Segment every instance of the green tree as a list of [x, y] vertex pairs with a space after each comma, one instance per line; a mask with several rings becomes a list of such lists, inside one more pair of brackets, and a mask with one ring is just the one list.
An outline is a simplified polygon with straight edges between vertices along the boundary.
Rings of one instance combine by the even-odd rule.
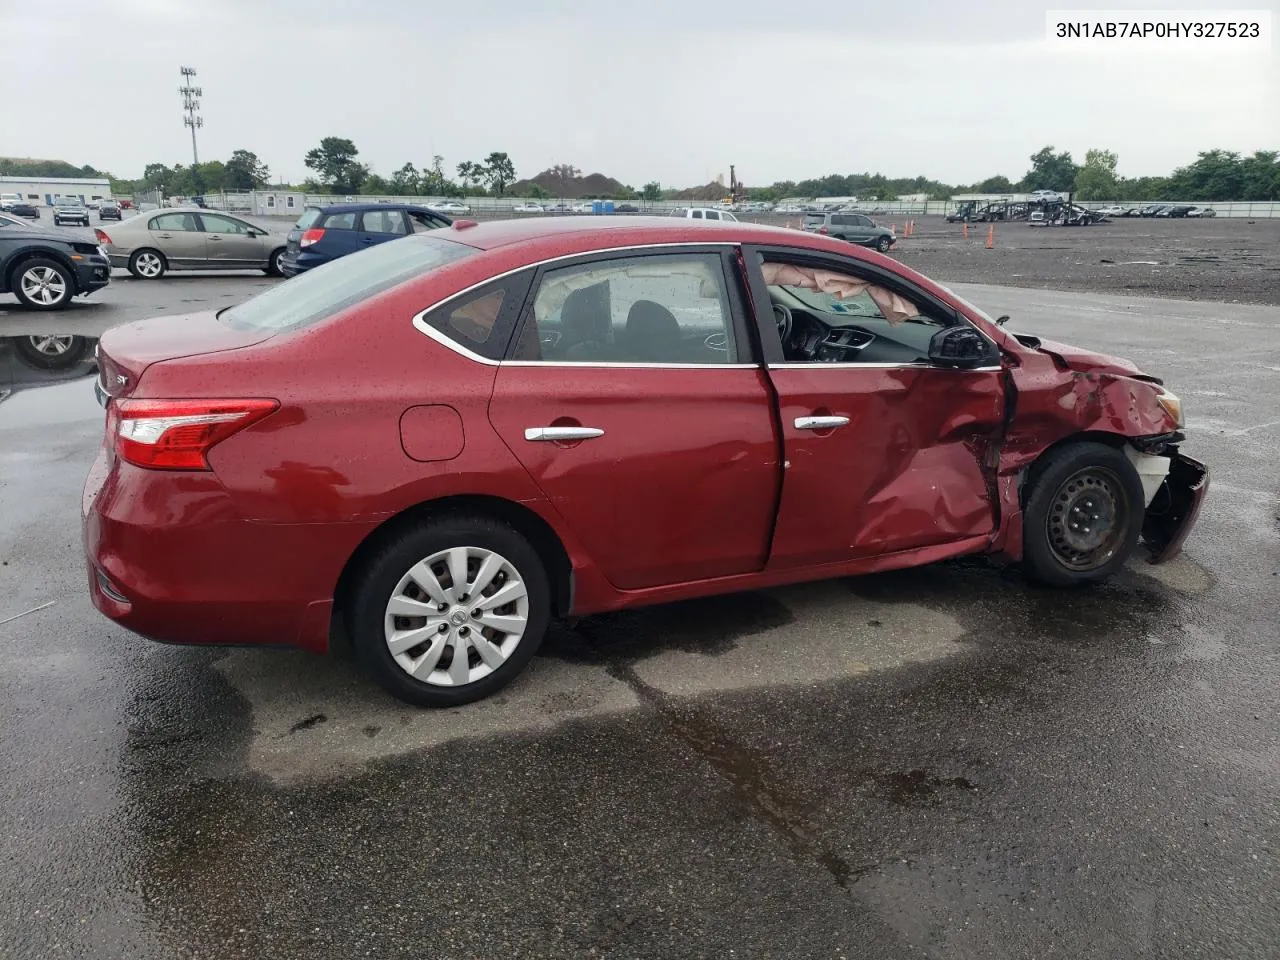
[[1244, 183], [1242, 200], [1280, 200], [1280, 154], [1274, 151], [1258, 151], [1251, 157], [1244, 159], [1241, 164]]
[[390, 182], [391, 189], [397, 195], [417, 195], [420, 189], [421, 177], [418, 170], [411, 162], [407, 162], [392, 175]]
[[363, 179], [360, 190], [361, 195], [386, 196], [391, 195], [395, 192], [392, 184], [387, 179], [375, 174], [370, 173]]
[[988, 178], [975, 185], [973, 192], [978, 193], [1002, 194], [1014, 192], [1014, 184], [1006, 177], [1002, 175], [997, 175]]
[[464, 188], [470, 187], [484, 178], [484, 166], [471, 161], [461, 161], [456, 168], [458, 177]]
[[270, 172], [268, 166], [261, 162], [255, 153], [249, 150], [239, 149], [234, 151], [225, 165], [225, 179], [224, 188], [231, 190], [253, 190], [267, 185], [270, 181]]
[[528, 193], [529, 197], [533, 199], [549, 199], [551, 196], [549, 192], [539, 185], [535, 183], [529, 188]]
[[486, 158], [482, 166], [483, 178], [488, 184], [497, 196], [503, 196], [506, 186], [516, 179], [516, 172], [514, 166], [507, 153], [494, 151]]
[[357, 193], [369, 173], [368, 166], [357, 161], [358, 150], [350, 139], [335, 137], [324, 137], [319, 146], [306, 153], [305, 166], [317, 172], [320, 183], [334, 192], [341, 194]]
[[662, 189], [659, 181], [652, 181], [644, 184], [641, 194], [642, 199], [647, 202], [656, 202], [662, 200]]
[[1071, 191], [1074, 186], [1077, 168], [1069, 152], [1055, 154], [1053, 146], [1047, 146], [1030, 156], [1031, 166], [1020, 185], [1025, 190], [1045, 189], [1061, 192]]
[[1113, 152], [1101, 149], [1091, 149], [1087, 151], [1084, 165], [1078, 169], [1074, 184], [1074, 190], [1082, 200], [1118, 199], [1118, 183], [1116, 175], [1117, 155]]

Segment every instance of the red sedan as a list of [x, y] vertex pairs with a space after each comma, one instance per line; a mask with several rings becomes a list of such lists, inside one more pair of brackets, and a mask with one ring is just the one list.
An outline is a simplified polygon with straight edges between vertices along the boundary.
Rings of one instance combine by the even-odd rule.
[[1183, 422], [1179, 399], [1129, 362], [1007, 331], [975, 307], [891, 259], [823, 236], [757, 226], [668, 219], [566, 219], [470, 223], [377, 246], [281, 284], [233, 308], [113, 328], [101, 339], [99, 396], [108, 410], [104, 444], [83, 491], [84, 537], [93, 602], [106, 615], [142, 635], [171, 643], [284, 645], [326, 651], [333, 616], [341, 616], [361, 657], [391, 693], [419, 705], [455, 705], [484, 696], [507, 684], [535, 654], [550, 619], [989, 553], [1020, 562], [1034, 580], [1064, 586], [1106, 579], [1143, 543], [1157, 562], [1179, 551], [1208, 485], [1206, 467], [1178, 452]]

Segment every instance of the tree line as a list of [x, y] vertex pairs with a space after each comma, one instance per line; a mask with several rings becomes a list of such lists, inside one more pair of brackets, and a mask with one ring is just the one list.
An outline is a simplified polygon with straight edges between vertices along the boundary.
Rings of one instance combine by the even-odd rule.
[[[923, 194], [934, 200], [962, 193], [1003, 194], [1043, 189], [1075, 193], [1080, 200], [1177, 201], [1280, 201], [1280, 152], [1260, 150], [1248, 156], [1221, 149], [1200, 152], [1194, 162], [1174, 170], [1170, 175], [1129, 178], [1116, 175], [1117, 153], [1104, 149], [1088, 149], [1083, 164], [1077, 164], [1070, 153], [1048, 145], [1030, 156], [1030, 167], [1018, 181], [999, 174], [973, 184], [949, 184], [925, 177], [891, 178], [879, 173], [836, 174], [796, 181], [786, 180], [746, 191], [749, 199], [777, 201], [786, 197], [863, 196], [891, 200], [904, 195]], [[315, 175], [296, 187], [309, 193], [386, 195], [459, 196], [490, 194], [502, 197], [516, 180], [515, 166], [507, 152], [495, 151], [480, 161], [462, 161], [447, 173], [441, 154], [420, 167], [408, 161], [387, 178], [373, 172], [349, 138], [325, 137], [303, 160]], [[0, 175], [35, 177], [110, 177], [114, 192], [127, 194], [155, 188], [170, 196], [196, 196], [219, 191], [260, 189], [271, 184], [271, 171], [251, 150], [239, 149], [225, 161], [215, 160], [194, 165], [150, 163], [138, 180], [120, 180], [94, 168], [57, 161], [0, 158]], [[658, 201], [675, 192], [652, 180], [638, 192], [627, 186], [613, 198]], [[546, 197], [549, 191], [534, 184], [527, 192], [535, 198]], [[569, 164], [551, 168], [578, 173]]]

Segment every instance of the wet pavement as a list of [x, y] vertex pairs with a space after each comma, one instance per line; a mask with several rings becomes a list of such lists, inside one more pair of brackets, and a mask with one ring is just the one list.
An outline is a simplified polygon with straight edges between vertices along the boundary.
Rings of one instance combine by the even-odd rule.
[[[103, 427], [88, 378], [32, 389], [11, 342], [1, 341], [0, 484], [0, 958], [876, 957], [1275, 958], [1280, 934], [1280, 690], [1276, 596], [1280, 566], [1280, 309], [956, 286], [961, 293], [1024, 330], [1134, 358], [1183, 397], [1192, 429], [1187, 449], [1214, 469], [1210, 499], [1182, 558], [1157, 568], [1136, 560], [1110, 586], [1077, 592], [1043, 591], [982, 559], [656, 608], [557, 626], [530, 671], [493, 699], [452, 711], [418, 712], [385, 697], [341, 649], [329, 659], [293, 652], [171, 648], [134, 638], [94, 613], [86, 596], [78, 533], [79, 493]], [[101, 304], [62, 315], [62, 331], [91, 334], [165, 301], [222, 302], [266, 281], [247, 276], [113, 284]], [[0, 316], [0, 334], [48, 319]]]

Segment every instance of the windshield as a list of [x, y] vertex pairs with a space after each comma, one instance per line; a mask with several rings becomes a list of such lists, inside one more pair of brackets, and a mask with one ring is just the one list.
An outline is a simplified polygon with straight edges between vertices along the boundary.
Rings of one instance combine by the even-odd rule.
[[8, 216], [0, 214], [0, 228], [15, 226], [16, 225], [25, 226], [25, 224]]
[[237, 329], [274, 333], [282, 333], [311, 325], [402, 283], [475, 253], [473, 247], [426, 235], [417, 235], [374, 246], [305, 272], [219, 314], [219, 319]]
[[973, 314], [978, 316], [994, 326], [998, 325], [996, 320], [983, 310], [958, 294], [949, 287], [938, 285], [951, 296], [955, 300]]

